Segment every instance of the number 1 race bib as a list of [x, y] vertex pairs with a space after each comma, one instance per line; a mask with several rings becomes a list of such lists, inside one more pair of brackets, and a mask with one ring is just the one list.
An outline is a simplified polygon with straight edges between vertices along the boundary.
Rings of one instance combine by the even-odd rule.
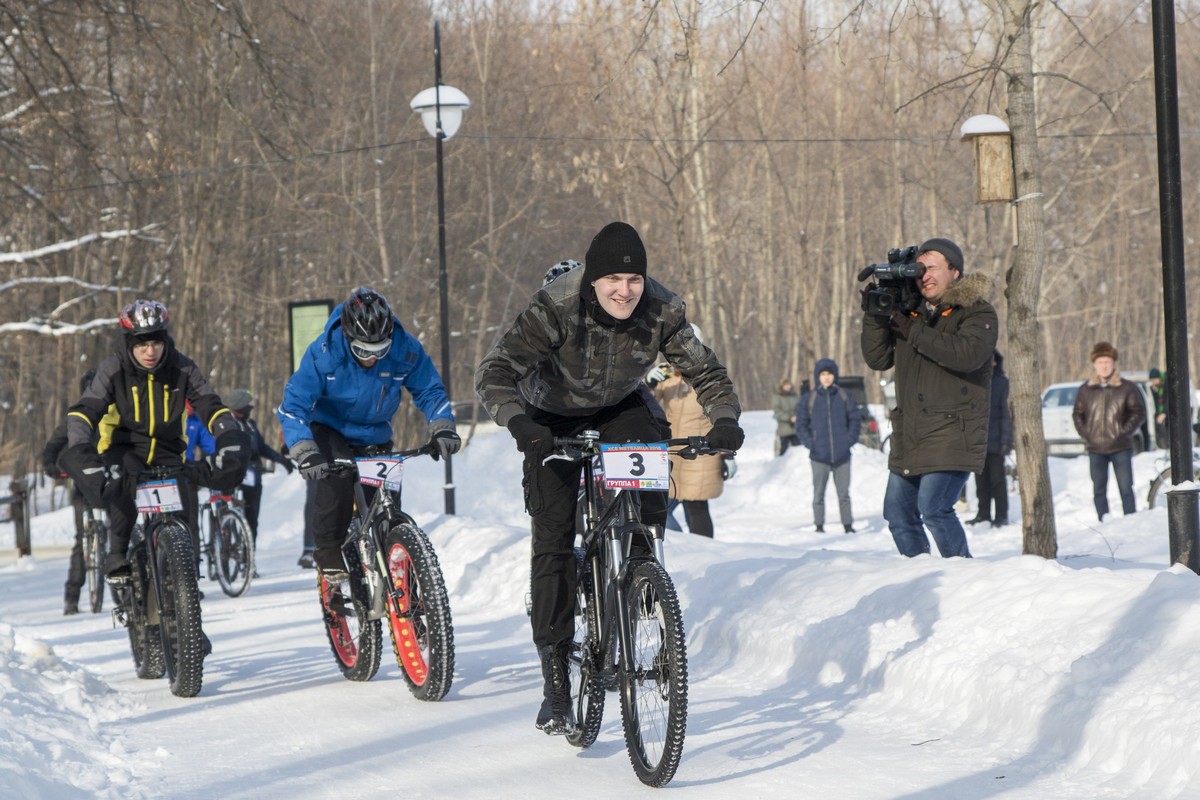
[[361, 457], [355, 459], [358, 466], [359, 477], [360, 483], [367, 486], [380, 487], [393, 492], [399, 491], [402, 483], [403, 459], [396, 457]]
[[604, 444], [600, 447], [605, 477], [605, 487], [611, 489], [666, 491], [669, 487], [669, 462], [666, 444], [627, 443], [623, 444]]
[[176, 480], [172, 478], [138, 484], [136, 490], [136, 504], [139, 512], [146, 513], [161, 513], [179, 511], [183, 509], [179, 488]]

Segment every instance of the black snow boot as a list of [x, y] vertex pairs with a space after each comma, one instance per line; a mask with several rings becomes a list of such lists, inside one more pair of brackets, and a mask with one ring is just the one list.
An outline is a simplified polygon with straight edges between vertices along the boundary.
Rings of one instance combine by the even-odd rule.
[[539, 648], [544, 684], [544, 699], [538, 714], [536, 724], [537, 728], [549, 735], [562, 735], [575, 731], [576, 725], [572, 703], [568, 673], [568, 654], [570, 643], [560, 643]]

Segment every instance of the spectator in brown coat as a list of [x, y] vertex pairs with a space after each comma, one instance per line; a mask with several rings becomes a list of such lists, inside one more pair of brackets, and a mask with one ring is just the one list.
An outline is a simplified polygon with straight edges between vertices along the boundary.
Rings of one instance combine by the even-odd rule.
[[1095, 509], [1101, 522], [1109, 512], [1107, 495], [1108, 469], [1111, 464], [1118, 486], [1124, 514], [1128, 515], [1137, 511], [1133, 489], [1132, 458], [1134, 451], [1134, 434], [1146, 419], [1145, 404], [1133, 382], [1122, 380], [1116, 366], [1118, 351], [1111, 343], [1102, 341], [1095, 344], [1091, 352], [1093, 376], [1078, 389], [1072, 417], [1077, 431], [1084, 440], [1089, 459]]

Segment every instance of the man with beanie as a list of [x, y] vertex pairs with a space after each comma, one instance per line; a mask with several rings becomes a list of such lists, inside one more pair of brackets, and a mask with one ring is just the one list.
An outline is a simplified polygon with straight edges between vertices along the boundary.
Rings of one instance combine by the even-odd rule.
[[884, 501], [884, 514], [900, 554], [910, 557], [931, 552], [926, 527], [943, 557], [971, 557], [963, 528], [953, 508], [970, 474], [982, 470], [986, 457], [993, 355], [998, 337], [998, 315], [987, 299], [992, 287], [992, 279], [980, 274], [964, 275], [963, 253], [957, 244], [947, 238], [932, 238], [919, 245], [917, 259], [924, 273], [915, 280], [923, 301], [915, 311], [864, 315], [860, 342], [866, 363], [874, 370], [895, 369], [896, 405], [891, 412], [892, 431], [888, 481]]
[[[544, 678], [544, 697], [535, 725], [548, 734], [566, 734], [576, 727], [570, 694], [567, 658], [574, 631], [575, 564], [574, 545], [576, 500], [582, 465], [561, 460], [542, 463], [552, 450], [554, 436], [574, 436], [588, 429], [600, 431], [602, 441], [621, 442], [658, 441], [662, 433], [639, 388], [645, 373], [656, 364], [660, 352], [689, 382], [712, 426], [706, 436], [712, 446], [736, 451], [745, 439], [737, 420], [742, 410], [731, 380], [713, 351], [699, 341], [687, 319], [683, 299], [647, 276], [647, 253], [638, 232], [625, 222], [612, 222], [594, 236], [581, 269], [570, 270], [540, 289], [479, 365], [475, 375], [476, 390], [492, 419], [509, 430], [524, 457], [523, 484], [526, 509], [532, 518], [531, 622]], [[666, 516], [666, 493], [642, 492], [642, 522], [662, 526]]]
[[1132, 381], [1123, 381], [1116, 369], [1118, 350], [1106, 340], [1095, 344], [1090, 354], [1093, 376], [1078, 389], [1073, 411], [1073, 420], [1077, 431], [1085, 442], [1093, 485], [1093, 501], [1100, 522], [1109, 512], [1107, 493], [1108, 471], [1110, 463], [1116, 479], [1124, 514], [1128, 515], [1137, 511], [1133, 488], [1132, 459], [1134, 452], [1134, 434], [1146, 419], [1145, 403]]

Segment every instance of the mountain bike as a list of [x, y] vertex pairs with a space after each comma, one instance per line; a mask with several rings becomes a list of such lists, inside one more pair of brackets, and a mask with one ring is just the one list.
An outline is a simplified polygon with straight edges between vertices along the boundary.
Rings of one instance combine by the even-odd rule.
[[[570, 682], [578, 726], [565, 737], [574, 746], [585, 748], [594, 744], [601, 725], [606, 691], [619, 690], [626, 747], [635, 773], [647, 785], [661, 787], [672, 779], [681, 759], [687, 719], [687, 661], [684, 628], [676, 590], [664, 565], [663, 528], [641, 523], [638, 491], [667, 491], [669, 479], [668, 454], [691, 458], [703, 455], [732, 455], [731, 451], [711, 448], [703, 437], [691, 437], [655, 443], [601, 443], [597, 431], [585, 431], [578, 437], [555, 437], [555, 451], [547, 458], [582, 462], [588, 521], [576, 557], [578, 573], [575, 607], [575, 633], [569, 656]], [[602, 462], [603, 476], [597, 474], [596, 455]]]
[[[1166, 492], [1172, 484], [1172, 472], [1169, 454], [1156, 459], [1156, 467], [1160, 470], [1151, 483], [1147, 497], [1147, 508], [1153, 508], [1166, 503]], [[1193, 480], [1200, 482], [1200, 447], [1192, 450], [1192, 460]]]
[[101, 515], [86, 505], [83, 511], [83, 545], [82, 549], [84, 568], [87, 579], [91, 612], [100, 613], [103, 609], [105, 585], [102, 568], [106, 551], [107, 537], [107, 527]]
[[209, 580], [216, 579], [225, 593], [232, 597], [240, 596], [248, 589], [255, 573], [255, 550], [250, 528], [241, 508], [241, 501], [236, 493], [212, 492], [200, 509], [199, 520], [202, 555], [207, 564], [207, 575]]
[[175, 513], [184, 510], [179, 479], [186, 474], [186, 467], [154, 467], [139, 473], [136, 494], [139, 521], [132, 533], [128, 555], [132, 574], [125, 580], [112, 582], [117, 603], [112, 612], [114, 623], [127, 628], [138, 678], [153, 679], [167, 675], [172, 693], [181, 697], [193, 697], [199, 693], [202, 682], [203, 660], [210, 650], [207, 637], [203, 634], [190, 529]]
[[[438, 559], [430, 540], [411, 517], [400, 509], [400, 494], [404, 462], [413, 457], [436, 453], [436, 446], [428, 444], [412, 450], [385, 452], [353, 460], [335, 459], [332, 471], [357, 471], [359, 478], [355, 484], [356, 510], [342, 547], [349, 578], [344, 584], [333, 584], [318, 569], [318, 582], [324, 622], [331, 649], [343, 676], [352, 681], [370, 681], [381, 663], [381, 623], [386, 619], [400, 671], [414, 697], [428, 701], [441, 700], [451, 687], [454, 664], [454, 637], [448, 597]], [[378, 488], [370, 502], [366, 502], [364, 485]]]

